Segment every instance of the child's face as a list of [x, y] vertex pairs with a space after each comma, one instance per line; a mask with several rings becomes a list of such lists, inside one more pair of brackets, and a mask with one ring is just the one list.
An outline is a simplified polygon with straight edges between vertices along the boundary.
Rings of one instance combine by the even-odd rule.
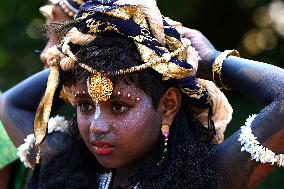
[[152, 148], [158, 143], [160, 132], [162, 113], [152, 107], [152, 99], [141, 90], [133, 85], [127, 85], [122, 82], [114, 86], [114, 91], [110, 99], [105, 102], [101, 102], [97, 103], [88, 95], [86, 83], [81, 81], [76, 84], [77, 121], [82, 138], [90, 150], [95, 156], [100, 164], [107, 168], [117, 168], [128, 165], [148, 157], [152, 152], [159, 153]]

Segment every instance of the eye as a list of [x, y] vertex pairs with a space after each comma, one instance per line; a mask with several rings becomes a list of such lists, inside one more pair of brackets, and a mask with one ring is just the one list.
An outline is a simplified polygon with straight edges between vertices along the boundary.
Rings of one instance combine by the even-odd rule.
[[132, 108], [132, 106], [124, 103], [118, 102], [113, 102], [111, 106], [113, 112], [116, 113], [122, 113], [126, 112]]
[[80, 102], [82, 103], [78, 103], [77, 107], [79, 108], [80, 112], [84, 112], [84, 113], [88, 112], [94, 108], [93, 105], [89, 104], [91, 103], [85, 102]]

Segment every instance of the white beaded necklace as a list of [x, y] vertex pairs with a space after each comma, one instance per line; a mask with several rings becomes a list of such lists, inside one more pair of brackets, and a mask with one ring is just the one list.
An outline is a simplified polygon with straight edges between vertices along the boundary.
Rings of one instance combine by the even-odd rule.
[[[112, 173], [111, 171], [108, 173], [104, 173], [99, 175], [99, 189], [109, 189], [110, 184], [112, 179]], [[135, 189], [139, 189], [138, 184], [137, 184], [132, 188]]]
[[112, 172], [110, 171], [109, 173], [105, 173], [100, 175], [99, 178], [99, 189], [108, 189], [110, 185], [112, 178]]

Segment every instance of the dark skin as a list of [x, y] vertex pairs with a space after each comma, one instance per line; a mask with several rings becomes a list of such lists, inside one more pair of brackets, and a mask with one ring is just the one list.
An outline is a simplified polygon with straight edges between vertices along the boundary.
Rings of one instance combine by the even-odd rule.
[[[18, 91], [16, 90], [24, 90], [29, 87], [38, 89], [43, 92], [46, 86], [36, 87], [40, 84], [38, 83], [39, 82], [45, 83], [47, 78], [48, 70], [45, 70], [24, 81], [17, 85], [17, 89], [13, 88], [4, 93], [1, 100], [1, 107], [6, 107], [8, 111], [3, 112], [3, 117], [8, 118], [14, 114], [14, 112], [19, 112], [22, 108], [17, 108], [13, 106], [7, 105], [5, 102], [13, 101], [20, 107], [28, 105], [24, 103], [23, 104], [22, 100], [17, 100], [18, 96], [17, 97]], [[152, 111], [155, 111], [159, 118], [158, 122], [155, 124], [157, 128], [156, 131], [157, 135], [159, 134], [160, 128], [161, 123], [171, 125], [178, 110], [180, 105], [181, 98], [178, 89], [174, 88], [169, 88], [166, 92], [161, 99], [158, 110], [152, 109]], [[114, 185], [119, 186], [124, 186], [128, 184], [128, 178], [132, 177], [140, 168], [144, 164], [149, 161], [153, 159], [158, 159], [155, 157], [160, 155], [156, 153], [156, 146], [151, 145], [147, 150], [147, 154], [141, 155], [142, 157], [136, 159], [129, 163], [119, 167], [115, 169]], [[63, 134], [55, 133], [48, 136], [41, 146], [44, 157], [47, 156], [53, 155], [60, 151], [64, 146], [64, 142], [68, 136]], [[25, 137], [23, 132], [20, 132], [22, 128], [22, 124], [15, 124], [14, 123], [15, 119], [12, 123], [7, 119], [3, 119], [4, 124], [14, 124], [14, 128], [12, 129], [8, 129], [7, 133], [10, 133], [13, 141], [18, 141], [20, 146], [22, 143], [18, 137], [20, 135]], [[36, 110], [37, 105], [29, 108], [34, 108], [33, 111], [25, 110], [25, 115], [27, 123], [25, 124], [33, 124], [34, 111]], [[30, 99], [31, 94], [25, 94], [20, 98]], [[90, 129], [89, 128], [80, 130], [82, 136], [84, 136], [85, 131]], [[77, 100], [79, 102], [83, 100], [86, 101], [85, 97], [78, 97]], [[25, 131], [27, 134], [32, 132], [32, 126], [29, 133], [28, 127]], [[40, 98], [37, 93], [38, 98], [34, 98], [35, 101], [39, 102]], [[84, 127], [84, 124], [80, 124], [80, 121], [78, 121], [79, 127]], [[153, 140], [157, 141], [153, 143], [159, 142], [157, 137]], [[30, 162], [33, 163], [34, 161], [34, 156]], [[116, 163], [111, 163], [110, 166], [116, 165]], [[95, 132], [100, 132], [97, 127]], [[132, 141], [128, 141], [129, 143], [124, 145], [128, 145]], [[17, 116], [19, 121], [21, 118]], [[35, 80], [39, 81], [38, 82], [33, 82]], [[59, 98], [54, 101], [60, 100]], [[102, 105], [103, 107], [108, 105]], [[150, 133], [144, 133], [147, 135]], [[78, 118], [80, 119], [80, 115]]]
[[[59, 37], [53, 32], [54, 33], [50, 33], [48, 32], [47, 36], [46, 36], [48, 40], [45, 47], [42, 52], [40, 56], [41, 61], [43, 64], [44, 68], [48, 68], [48, 64], [46, 62], [45, 54], [47, 49], [52, 46], [58, 43]], [[46, 18], [46, 24], [55, 23], [70, 19], [58, 6], [54, 6], [53, 13], [53, 18]], [[1, 184], [0, 188], [4, 188], [3, 189], [8, 187], [9, 179], [9, 178], [11, 167], [8, 166], [0, 170], [0, 180]], [[18, 133], [20, 137], [21, 139], [22, 137], [22, 132], [28, 133], [26, 129], [24, 129]], [[26, 114], [27, 113], [23, 112], [23, 116], [26, 115]], [[15, 134], [16, 136], [17, 134], [17, 130]], [[19, 113], [22, 112], [22, 111], [19, 111]], [[23, 122], [24, 123], [25, 123], [24, 119]], [[32, 131], [28, 132], [31, 133], [31, 132]]]
[[[8, 112], [15, 112], [9, 116], [3, 116], [3, 119], [1, 119], [4, 125], [9, 125], [9, 129], [6, 131], [15, 145], [17, 147], [22, 144], [24, 138], [29, 134], [33, 132], [33, 127], [20, 127], [20, 125], [33, 125], [34, 112], [37, 107], [41, 97], [37, 96], [34, 100], [35, 103], [33, 105], [29, 103], [25, 103], [25, 100], [22, 103], [21, 99], [16, 96], [11, 95], [11, 102], [14, 102], [20, 106], [11, 106], [6, 103], [7, 107], [11, 108]], [[40, 59], [44, 67], [47, 68], [48, 66], [45, 55], [47, 49], [58, 43], [60, 37], [53, 32], [47, 32], [46, 36], [48, 40], [43, 50], [40, 55]], [[60, 7], [54, 5], [53, 12], [53, 18], [46, 18], [46, 25], [53, 23], [58, 23], [67, 20], [71, 19], [62, 11]], [[44, 78], [40, 78], [39, 83], [35, 82], [33, 86], [32, 84], [30, 88], [37, 89], [42, 92], [40, 94], [44, 94], [45, 87], [40, 84], [43, 81], [40, 79], [46, 79], [47, 71], [46, 71]], [[31, 98], [35, 97], [35, 95], [28, 92], [25, 96], [24, 99], [29, 99], [28, 95], [32, 95]], [[24, 83], [21, 88], [27, 87]], [[21, 116], [28, 118], [26, 119], [21, 119]], [[41, 85], [41, 87], [37, 88], [36, 85]], [[57, 102], [61, 103], [61, 101], [57, 99], [56, 103]], [[18, 123], [20, 128], [17, 127]], [[53, 148], [47, 148], [51, 150]], [[9, 100], [6, 102], [9, 103]], [[26, 84], [29, 85], [29, 83]], [[21, 90], [18, 91], [21, 92]]]
[[[256, 119], [259, 121], [252, 123], [253, 133], [262, 145], [267, 147], [276, 153], [284, 153], [284, 143], [283, 139], [284, 131], [284, 91], [282, 86], [284, 86], [284, 70], [274, 66], [250, 60], [230, 56], [225, 61], [223, 65], [222, 76], [224, 82], [233, 88], [233, 89], [254, 99], [264, 107]], [[237, 141], [240, 131], [239, 131], [217, 146], [217, 163], [219, 168], [219, 172], [223, 175], [224, 179], [222, 183], [224, 188], [253, 188], [269, 174], [274, 167], [268, 164], [261, 164], [251, 160], [249, 153], [240, 153], [241, 143]], [[212, 74], [211, 67], [212, 63], [219, 54], [208, 40], [198, 31], [184, 28], [183, 30], [184, 36], [189, 38], [192, 42], [192, 44], [198, 51], [203, 61], [199, 65], [198, 76], [212, 81]], [[227, 174], [222, 174], [223, 171]]]
[[[265, 107], [258, 116], [252, 126], [254, 135], [258, 137], [259, 142], [273, 151], [277, 153], [284, 153], [283, 133], [284, 121], [284, 109], [283, 111], [284, 102], [283, 98], [284, 94], [283, 90], [280, 86], [284, 86], [284, 71], [273, 66], [245, 59], [233, 57], [228, 57], [223, 65], [222, 77], [224, 82], [232, 87], [233, 89], [253, 98]], [[34, 114], [39, 100], [39, 94], [43, 92], [45, 88], [41, 83], [46, 83], [47, 71], [44, 71], [21, 83], [3, 94], [0, 103], [0, 113], [4, 123], [7, 127], [7, 132], [12, 135], [12, 139], [17, 145], [21, 144], [23, 139], [26, 135], [31, 133]], [[240, 151], [241, 146], [238, 141], [239, 131], [217, 146], [216, 161], [218, 170], [224, 178], [221, 183], [223, 188], [253, 188], [275, 167], [265, 164], [260, 164], [252, 161], [249, 154]], [[183, 29], [184, 35], [191, 39], [193, 46], [198, 50], [202, 60], [199, 67], [198, 73], [199, 77], [212, 80], [211, 65], [213, 61], [219, 53], [205, 37], [199, 31]], [[32, 98], [33, 104], [24, 102], [29, 102]], [[50, 142], [46, 147], [51, 147]], [[179, 100], [174, 101], [177, 105]], [[16, 116], [14, 112], [19, 112]], [[34, 89], [31, 91], [26, 89]], [[22, 124], [24, 120], [26, 124]]]
[[0, 178], [1, 184], [0, 189], [7, 189], [9, 184], [9, 179], [11, 171], [11, 166], [7, 166], [3, 168], [0, 170], [0, 176], [1, 180]]
[[[49, 70], [45, 70], [24, 81], [17, 85], [18, 87], [13, 88], [5, 92], [5, 96], [1, 96], [1, 121], [2, 121], [7, 133], [16, 147], [20, 146], [23, 142], [27, 135], [33, 133], [33, 127], [32, 127], [36, 109], [45, 90], [46, 85], [41, 85], [45, 82], [46, 84]], [[43, 148], [47, 150], [47, 154], [53, 154], [57, 153], [61, 145], [58, 145], [67, 139], [64, 138], [66, 137], [62, 137], [61, 134], [55, 133], [53, 137], [47, 138], [43, 144]], [[54, 110], [55, 109], [62, 105], [63, 101], [58, 98], [53, 106]], [[33, 165], [35, 155], [33, 150], [32, 153], [31, 162]], [[40, 91], [39, 95], [35, 95], [35, 90], [26, 90], [29, 89], [34, 89]], [[18, 95], [26, 91], [24, 95]], [[32, 101], [36, 103], [28, 103]]]
[[[134, 85], [128, 85], [123, 82], [118, 83], [114, 87], [114, 91], [119, 90], [123, 93], [127, 93], [135, 97], [139, 97], [139, 102], [115, 93], [105, 102], [99, 102], [100, 112], [98, 116], [96, 116], [97, 107], [95, 102], [88, 94], [82, 91], [88, 91], [85, 80], [76, 83], [76, 90], [77, 118], [78, 127], [82, 138], [89, 149], [94, 155], [100, 164], [104, 167], [114, 169], [114, 186], [127, 186], [128, 182], [128, 178], [136, 174], [139, 169], [145, 164], [155, 160], [159, 160], [159, 152], [157, 143], [159, 142], [160, 128], [162, 124], [172, 125], [175, 116], [180, 106], [180, 93], [176, 87], [169, 88], [163, 96], [157, 109], [153, 108], [152, 100], [145, 92]], [[104, 154], [100, 154], [96, 149], [110, 149], [110, 153]], [[99, 142], [103, 142], [107, 143], [104, 147], [95, 145]]]

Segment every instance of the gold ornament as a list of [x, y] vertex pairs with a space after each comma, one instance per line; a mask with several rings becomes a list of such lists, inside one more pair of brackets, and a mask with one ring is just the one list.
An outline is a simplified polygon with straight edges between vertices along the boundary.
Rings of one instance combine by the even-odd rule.
[[[236, 50], [226, 50], [220, 54], [215, 60], [212, 66], [212, 75], [213, 81], [218, 87], [218, 84], [220, 84], [219, 89], [231, 90], [231, 87], [224, 84], [222, 78], [222, 67], [224, 62], [228, 56], [233, 56], [240, 57], [240, 53]], [[215, 82], [217, 77], [219, 79], [219, 83]], [[218, 77], [214, 76], [217, 75], [218, 75]]]
[[163, 134], [166, 134], [167, 133], [168, 135], [170, 126], [166, 124], [164, 124], [163, 126], [162, 124], [161, 130]]
[[100, 72], [96, 72], [88, 78], [87, 87], [88, 85], [88, 90], [89, 94], [94, 101], [107, 101], [110, 97], [112, 93], [113, 89], [113, 85], [107, 74]]

